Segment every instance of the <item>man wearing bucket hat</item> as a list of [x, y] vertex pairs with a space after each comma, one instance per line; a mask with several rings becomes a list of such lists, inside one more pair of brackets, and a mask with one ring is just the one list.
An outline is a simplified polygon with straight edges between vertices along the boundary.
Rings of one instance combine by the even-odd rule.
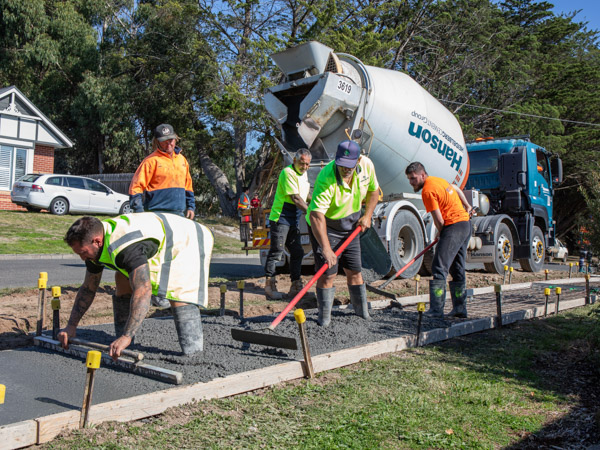
[[144, 159], [138, 168], [132, 180], [129, 190], [131, 208], [135, 213], [144, 211], [173, 213], [193, 219], [195, 214], [195, 202], [191, 177], [187, 160], [181, 153], [181, 148], [176, 146], [179, 138], [170, 124], [161, 124], [154, 130], [152, 144], [153, 153]]
[[[140, 213], [145, 211], [152, 212], [164, 212], [178, 215], [193, 219], [195, 215], [195, 201], [188, 161], [181, 153], [181, 148], [175, 145], [179, 139], [172, 126], [168, 124], [161, 124], [154, 129], [152, 144], [153, 153], [144, 159], [136, 171], [129, 187], [130, 205], [133, 212]], [[168, 299], [152, 296], [152, 305], [161, 308], [168, 308], [170, 305]]]
[[[369, 158], [361, 154], [359, 144], [349, 140], [338, 144], [335, 160], [323, 167], [316, 180], [312, 200], [308, 208], [306, 219], [309, 225], [310, 237], [314, 255], [316, 271], [326, 263], [330, 266], [317, 283], [318, 324], [325, 327], [329, 326], [335, 291], [333, 283], [338, 271], [338, 261], [342, 266], [346, 275], [352, 305], [357, 315], [365, 319], [369, 319], [366, 289], [361, 273], [361, 256], [359, 239], [354, 239], [342, 253], [339, 259], [335, 256], [335, 249], [339, 247], [357, 226], [361, 226], [363, 231], [370, 227], [374, 210], [379, 198], [379, 187], [373, 163]], [[361, 215], [362, 203], [366, 198], [365, 212]]]

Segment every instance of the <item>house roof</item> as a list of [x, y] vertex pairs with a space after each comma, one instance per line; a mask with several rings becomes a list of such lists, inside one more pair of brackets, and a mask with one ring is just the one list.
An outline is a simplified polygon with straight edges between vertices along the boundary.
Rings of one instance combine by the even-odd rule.
[[51, 146], [55, 148], [72, 148], [74, 144], [51, 120], [47, 117], [15, 86], [0, 88], [0, 140], [7, 142], [14, 142], [23, 141], [28, 142], [34, 145], [37, 143]]

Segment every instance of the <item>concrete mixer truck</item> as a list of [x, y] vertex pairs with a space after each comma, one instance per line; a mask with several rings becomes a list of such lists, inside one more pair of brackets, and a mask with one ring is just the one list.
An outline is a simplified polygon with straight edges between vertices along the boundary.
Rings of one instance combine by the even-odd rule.
[[[469, 244], [468, 261], [483, 263], [488, 271], [502, 273], [504, 267], [517, 258], [525, 270], [537, 271], [543, 266], [545, 247], [554, 243], [554, 224], [552, 217], [552, 184], [560, 181], [562, 170], [559, 159], [553, 172], [550, 166], [550, 155], [545, 150], [523, 138], [496, 139], [466, 144], [459, 123], [454, 115], [410, 77], [404, 73], [365, 65], [354, 56], [334, 52], [331, 48], [316, 42], [309, 42], [271, 56], [284, 75], [280, 84], [267, 89], [264, 95], [264, 105], [280, 130], [282, 139], [278, 143], [286, 164], [291, 164], [294, 151], [305, 146], [313, 155], [309, 176], [312, 185], [321, 168], [334, 158], [338, 143], [350, 138], [359, 143], [363, 152], [374, 162], [383, 197], [374, 214], [374, 227], [390, 255], [394, 270], [400, 269], [435, 238], [435, 227], [431, 216], [426, 212], [419, 193], [414, 193], [404, 173], [406, 166], [413, 161], [421, 161], [430, 174], [444, 179], [464, 189], [468, 199], [478, 210], [478, 216], [473, 218], [473, 234]], [[427, 254], [402, 274], [407, 278], [428, 270], [432, 254]]]

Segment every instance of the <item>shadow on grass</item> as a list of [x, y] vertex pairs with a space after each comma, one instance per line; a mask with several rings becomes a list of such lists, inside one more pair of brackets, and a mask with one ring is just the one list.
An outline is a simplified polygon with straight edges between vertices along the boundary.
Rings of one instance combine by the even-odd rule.
[[490, 374], [500, 379], [511, 379], [524, 385], [557, 396], [568, 406], [569, 412], [546, 425], [535, 433], [523, 433], [519, 441], [507, 448], [516, 449], [563, 448], [587, 448], [600, 442], [600, 305], [592, 308], [580, 308], [558, 316], [517, 323], [493, 331], [454, 338], [434, 346], [440, 353], [441, 358], [451, 363], [455, 361], [473, 371]]

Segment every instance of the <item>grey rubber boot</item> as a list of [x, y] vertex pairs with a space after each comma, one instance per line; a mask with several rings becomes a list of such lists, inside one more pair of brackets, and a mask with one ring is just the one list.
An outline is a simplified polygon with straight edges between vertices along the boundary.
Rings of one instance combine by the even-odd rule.
[[265, 282], [265, 293], [267, 298], [271, 300], [279, 300], [283, 299], [284, 295], [283, 293], [277, 291], [276, 281], [276, 277], [266, 277]]
[[171, 307], [174, 319], [180, 345], [184, 355], [190, 355], [203, 350], [203, 335], [200, 311], [198, 305], [188, 304], [187, 305], [176, 307]]
[[329, 288], [321, 288], [317, 287], [316, 291], [318, 310], [318, 321], [317, 321], [319, 325], [325, 327], [329, 326], [331, 319], [331, 311], [333, 304], [335, 292], [335, 287]]
[[113, 307], [114, 321], [115, 334], [117, 338], [123, 335], [124, 330], [130, 313], [130, 308], [131, 294], [120, 296], [113, 295], [112, 298]]
[[366, 287], [364, 283], [359, 285], [348, 286], [349, 290], [350, 298], [352, 305], [356, 314], [366, 320], [370, 320], [370, 316], [368, 312], [368, 305]]
[[430, 307], [428, 311], [423, 314], [433, 318], [443, 318], [443, 313], [445, 301], [446, 293], [446, 284], [445, 280], [438, 280], [434, 279], [429, 281], [429, 285]]
[[451, 295], [453, 308], [449, 314], [450, 317], [467, 318], [467, 301], [466, 282], [449, 282], [449, 287]]

